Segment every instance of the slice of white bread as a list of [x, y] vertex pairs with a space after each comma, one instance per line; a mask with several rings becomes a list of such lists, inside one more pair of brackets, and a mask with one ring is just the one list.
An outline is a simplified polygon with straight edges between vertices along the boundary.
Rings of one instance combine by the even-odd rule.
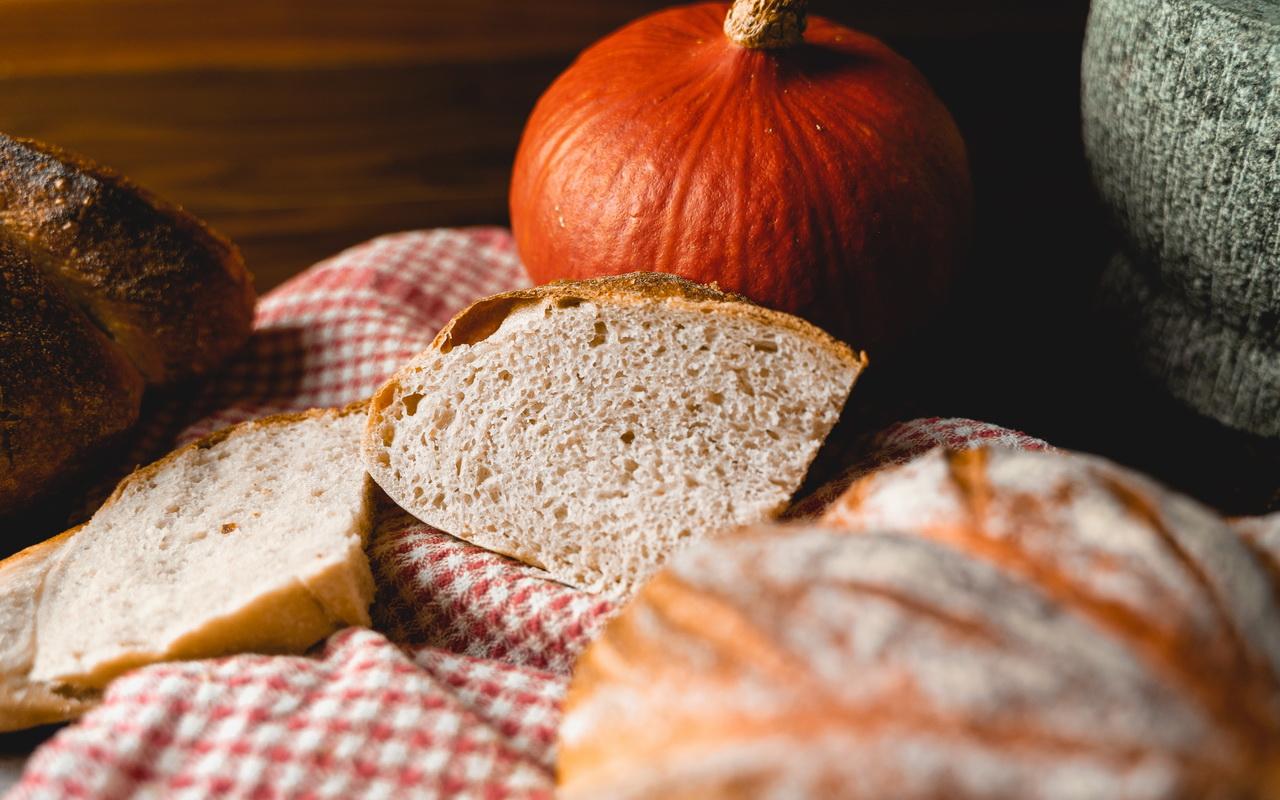
[[127, 477], [103, 507], [82, 527], [0, 562], [0, 629], [5, 638], [0, 650], [0, 730], [76, 716], [94, 692], [126, 669], [151, 662], [243, 652], [300, 652], [345, 625], [368, 625], [374, 582], [362, 547], [372, 525], [374, 487], [365, 472], [358, 446], [368, 406], [363, 403], [339, 410], [320, 410], [245, 423], [202, 439]]
[[365, 442], [368, 471], [393, 500], [420, 519], [467, 541], [541, 567], [563, 583], [624, 597], [678, 548], [715, 530], [763, 521], [783, 510], [835, 422], [866, 359], [819, 329], [795, 317], [761, 308], [742, 298], [664, 274], [639, 273], [501, 294], [475, 303], [443, 328], [430, 348], [399, 371], [374, 397]]
[[79, 715], [92, 706], [96, 699], [96, 692], [79, 692], [47, 683], [34, 682], [28, 679], [35, 652], [35, 617], [38, 598], [46, 574], [67, 541], [78, 529], [72, 530], [28, 548], [0, 563], [0, 731], [15, 730], [69, 719]]

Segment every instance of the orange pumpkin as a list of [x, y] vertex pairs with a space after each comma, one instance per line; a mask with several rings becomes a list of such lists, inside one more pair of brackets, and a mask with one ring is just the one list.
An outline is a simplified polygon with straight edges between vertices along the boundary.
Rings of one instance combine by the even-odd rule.
[[517, 155], [510, 196], [511, 220], [521, 256], [533, 280], [578, 279], [645, 269], [673, 273], [742, 294], [769, 307], [804, 316], [838, 335], [867, 347], [897, 341], [923, 323], [944, 301], [969, 234], [972, 196], [964, 144], [947, 110], [913, 66], [874, 38], [818, 17], [805, 18], [805, 3], [792, 0], [739, 0], [733, 7], [712, 3], [669, 9], [636, 21], [588, 48], [540, 99], [528, 123]]

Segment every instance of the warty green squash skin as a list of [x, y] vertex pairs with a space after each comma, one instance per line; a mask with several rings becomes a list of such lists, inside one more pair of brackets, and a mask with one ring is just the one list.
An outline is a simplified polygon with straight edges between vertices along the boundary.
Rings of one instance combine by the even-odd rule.
[[776, 49], [750, 49], [731, 42], [723, 30], [728, 4], [711, 3], [664, 10], [630, 24], [587, 49], [541, 98], [530, 118], [517, 155], [510, 197], [512, 223], [520, 254], [533, 280], [577, 279], [642, 270], [667, 272], [736, 292], [764, 305], [808, 318], [839, 337], [871, 349], [901, 341], [925, 324], [944, 303], [968, 243], [973, 210], [965, 144], [947, 110], [915, 69], [878, 40], [818, 17], [809, 17], [802, 44]]

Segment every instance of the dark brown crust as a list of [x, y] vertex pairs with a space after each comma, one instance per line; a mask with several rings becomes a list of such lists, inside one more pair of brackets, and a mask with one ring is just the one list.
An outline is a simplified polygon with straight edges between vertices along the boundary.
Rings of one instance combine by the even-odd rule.
[[445, 353], [455, 344], [474, 344], [496, 331], [506, 317], [518, 308], [551, 299], [603, 300], [617, 305], [660, 301], [751, 319], [798, 333], [829, 349], [842, 360], [860, 370], [868, 364], [866, 353], [857, 352], [816, 326], [792, 315], [764, 308], [740, 295], [723, 292], [714, 284], [710, 286], [696, 283], [675, 275], [651, 272], [636, 272], [581, 281], [559, 281], [530, 289], [512, 291], [480, 300], [461, 312], [438, 333], [431, 347]]
[[91, 453], [131, 426], [138, 417], [144, 380], [120, 350], [109, 341], [25, 254], [0, 237], [0, 517], [26, 506], [48, 492]]
[[0, 135], [0, 225], [131, 358], [150, 383], [161, 384], [212, 369], [247, 339], [250, 331], [255, 293], [237, 248], [191, 214], [150, 194], [115, 172], [52, 145]]

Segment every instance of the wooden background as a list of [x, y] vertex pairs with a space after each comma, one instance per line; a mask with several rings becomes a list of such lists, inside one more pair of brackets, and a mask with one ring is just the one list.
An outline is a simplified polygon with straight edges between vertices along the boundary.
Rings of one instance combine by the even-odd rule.
[[[509, 168], [525, 117], [541, 92], [582, 47], [632, 18], [668, 4], [659, 0], [279, 0], [0, 0], [0, 130], [55, 142], [112, 165], [202, 216], [240, 243], [262, 290], [341, 248], [390, 231], [444, 225], [505, 223]], [[1277, 504], [1280, 458], [1275, 445], [1232, 434], [1174, 407], [1134, 377], [1089, 315], [1089, 291], [1111, 244], [1087, 181], [1079, 135], [1079, 57], [1088, 0], [813, 0], [813, 9], [881, 36], [918, 64], [953, 111], [969, 144], [978, 198], [978, 234], [967, 287], [942, 325], [946, 344], [877, 363], [855, 395], [863, 419], [963, 414], [1021, 428], [1068, 447], [1090, 450], [1139, 466], [1229, 511], [1259, 511]], [[42, 732], [0, 738], [0, 786], [5, 777]]]

